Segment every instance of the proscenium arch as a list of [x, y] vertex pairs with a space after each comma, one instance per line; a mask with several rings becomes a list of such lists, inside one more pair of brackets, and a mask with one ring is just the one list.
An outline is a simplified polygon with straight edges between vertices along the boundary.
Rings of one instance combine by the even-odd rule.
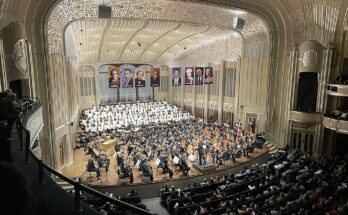
[[[44, 137], [43, 141], [47, 147], [46, 152], [48, 159], [44, 159], [54, 167], [55, 165], [50, 158], [54, 157], [54, 153], [48, 151], [52, 151], [51, 146], [53, 147], [54, 135], [54, 127], [51, 118], [53, 114], [51, 104], [52, 99], [50, 93], [53, 90], [48, 80], [52, 75], [49, 66], [48, 58], [47, 29], [47, 21], [50, 11], [62, 0], [34, 0], [26, 1], [22, 0], [20, 4], [23, 5], [28, 4], [24, 13], [19, 13], [19, 20], [24, 20], [26, 32], [31, 32], [28, 36], [28, 40], [31, 41], [33, 46], [34, 68], [37, 73], [39, 83], [36, 87], [43, 105], [45, 126], [44, 127]], [[273, 2], [261, 0], [247, 1], [237, 0], [233, 1], [225, 0], [188, 0], [185, 2], [191, 2], [219, 6], [223, 8], [233, 9], [238, 8], [243, 9], [258, 16], [263, 20], [269, 32], [270, 40], [269, 53], [270, 51], [270, 60], [269, 69], [272, 76], [282, 72], [281, 67], [282, 63], [277, 56], [282, 57], [289, 54], [293, 46], [292, 33], [292, 26], [288, 16], [288, 12], [284, 5], [281, 1]], [[271, 83], [273, 89], [276, 88], [277, 83], [275, 81]], [[269, 91], [272, 89], [268, 86]]]

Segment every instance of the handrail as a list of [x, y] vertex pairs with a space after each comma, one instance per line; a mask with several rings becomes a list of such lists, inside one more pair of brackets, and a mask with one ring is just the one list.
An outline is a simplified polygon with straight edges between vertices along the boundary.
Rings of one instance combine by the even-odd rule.
[[[90, 194], [100, 198], [103, 200], [110, 202], [133, 212], [140, 214], [149, 215], [154, 215], [146, 210], [142, 209], [120, 200], [113, 198], [102, 193], [89, 187], [62, 174], [58, 172], [46, 164], [34, 154], [30, 148], [30, 131], [24, 126], [22, 122], [22, 118], [28, 113], [26, 108], [25, 111], [20, 114], [17, 119], [19, 128], [21, 128], [19, 133], [22, 134], [22, 131], [24, 131], [26, 135], [25, 136], [25, 162], [29, 162], [31, 156], [37, 163], [39, 168], [38, 171], [39, 179], [39, 183], [42, 184], [44, 180], [44, 168], [49, 172], [65, 181], [74, 186], [75, 194], [74, 199], [74, 209], [76, 213], [80, 212], [81, 191], [84, 191]], [[20, 134], [21, 149], [23, 149], [23, 138]], [[37, 101], [40, 105], [40, 102], [37, 98]]]

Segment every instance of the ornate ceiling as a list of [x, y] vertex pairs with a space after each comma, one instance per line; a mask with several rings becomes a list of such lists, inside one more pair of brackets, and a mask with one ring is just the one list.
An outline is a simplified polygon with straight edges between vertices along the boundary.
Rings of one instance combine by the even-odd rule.
[[116, 62], [153, 63], [166, 63], [172, 61], [178, 55], [184, 52], [188, 52], [205, 43], [212, 43], [217, 40], [225, 38], [236, 38], [232, 40], [236, 45], [237, 51], [232, 53], [235, 55], [240, 55], [240, 35], [234, 31], [213, 26], [180, 22], [153, 20], [131, 19], [84, 19], [72, 22], [65, 30], [72, 35], [73, 41], [77, 55], [77, 61], [81, 64], [87, 63], [91, 64]]
[[[237, 10], [231, 10], [211, 5], [181, 1], [159, 0], [106, 0], [102, 1], [98, 0], [63, 0], [57, 2], [49, 13], [45, 28], [47, 38], [49, 54], [64, 54], [64, 29], [71, 22], [67, 30], [72, 32], [74, 42], [77, 53], [77, 61], [82, 62], [120, 62], [124, 61], [131, 62], [163, 62], [174, 57], [192, 46], [218, 38], [229, 36], [233, 33], [231, 21], [234, 16], [239, 16], [245, 20], [245, 24], [241, 33], [246, 37], [258, 32], [263, 32], [267, 31], [264, 23], [255, 15]], [[97, 19], [97, 8], [99, 3], [104, 3], [112, 7], [112, 19]]]

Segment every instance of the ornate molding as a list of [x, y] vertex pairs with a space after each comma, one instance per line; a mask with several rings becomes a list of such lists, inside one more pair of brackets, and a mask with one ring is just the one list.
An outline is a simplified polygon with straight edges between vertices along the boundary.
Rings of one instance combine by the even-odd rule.
[[27, 57], [28, 49], [27, 42], [23, 39], [19, 39], [13, 46], [12, 57], [15, 67], [18, 70], [12, 74], [13, 78], [18, 79], [25, 79], [29, 78], [29, 74], [28, 55]]

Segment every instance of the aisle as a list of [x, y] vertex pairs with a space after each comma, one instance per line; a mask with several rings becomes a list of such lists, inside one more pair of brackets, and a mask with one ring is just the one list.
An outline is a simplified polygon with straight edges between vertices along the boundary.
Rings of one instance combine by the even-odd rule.
[[169, 215], [169, 214], [165, 208], [160, 204], [160, 197], [158, 197], [154, 198], [142, 199], [142, 203], [146, 205], [147, 209], [149, 209], [150, 212], [153, 213], [160, 215]]

